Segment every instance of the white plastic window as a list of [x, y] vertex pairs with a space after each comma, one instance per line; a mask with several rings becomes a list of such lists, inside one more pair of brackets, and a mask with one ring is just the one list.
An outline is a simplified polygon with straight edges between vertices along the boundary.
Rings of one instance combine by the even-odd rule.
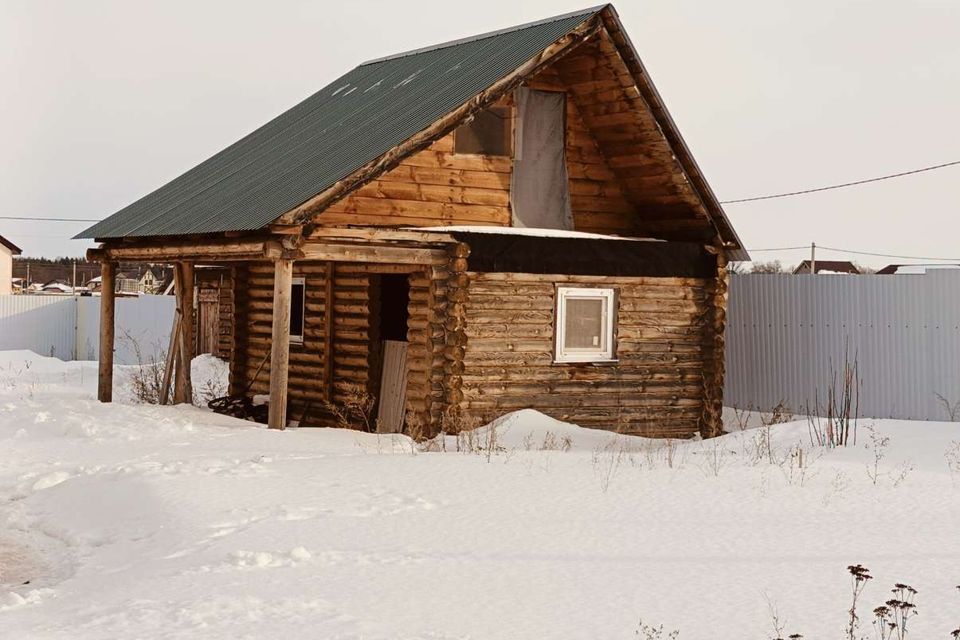
[[615, 291], [611, 289], [559, 287], [557, 292], [555, 361], [560, 362], [602, 362], [614, 360], [615, 296]]

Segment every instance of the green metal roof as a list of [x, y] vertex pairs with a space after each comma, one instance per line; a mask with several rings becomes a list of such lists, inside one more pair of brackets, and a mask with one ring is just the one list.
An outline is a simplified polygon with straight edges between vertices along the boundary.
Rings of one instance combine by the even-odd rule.
[[604, 8], [598, 7], [364, 63], [278, 117], [172, 181], [77, 235], [77, 238], [121, 238], [247, 231], [260, 229], [404, 141], [480, 93]]

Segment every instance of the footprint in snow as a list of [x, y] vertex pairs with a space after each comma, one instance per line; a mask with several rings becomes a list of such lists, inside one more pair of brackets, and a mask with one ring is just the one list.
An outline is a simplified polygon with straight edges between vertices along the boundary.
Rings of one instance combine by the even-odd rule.
[[410, 511], [427, 511], [436, 509], [438, 505], [419, 496], [398, 494], [389, 492], [379, 492], [370, 496], [370, 503], [363, 509], [354, 514], [361, 517], [367, 517], [381, 515], [394, 515]]
[[313, 556], [306, 548], [299, 546], [286, 553], [262, 551], [236, 551], [231, 554], [232, 565], [243, 568], [272, 568], [294, 566], [311, 560]]
[[38, 491], [51, 488], [64, 482], [72, 476], [64, 471], [56, 471], [43, 475], [33, 483], [32, 488], [34, 491]]

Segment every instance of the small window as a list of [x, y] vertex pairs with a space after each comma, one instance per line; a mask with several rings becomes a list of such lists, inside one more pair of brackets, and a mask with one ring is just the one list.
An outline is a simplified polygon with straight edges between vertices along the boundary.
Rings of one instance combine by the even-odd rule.
[[614, 289], [558, 287], [556, 302], [556, 362], [608, 362], [614, 360], [615, 293]]
[[292, 278], [290, 322], [290, 343], [303, 343], [304, 337], [305, 301], [305, 283], [304, 278]]
[[476, 113], [472, 121], [457, 128], [454, 134], [454, 151], [458, 154], [475, 154], [493, 156], [510, 156], [512, 132], [511, 107], [492, 107]]

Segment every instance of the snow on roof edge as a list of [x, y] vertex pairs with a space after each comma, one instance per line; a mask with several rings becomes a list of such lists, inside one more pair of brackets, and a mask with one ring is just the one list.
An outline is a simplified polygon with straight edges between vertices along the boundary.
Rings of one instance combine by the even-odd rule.
[[547, 238], [564, 238], [595, 239], [625, 241], [658, 242], [665, 242], [664, 240], [652, 238], [619, 236], [576, 231], [552, 229], [516, 227], [508, 227], [477, 225], [454, 225], [439, 227], [412, 227], [407, 230], [442, 233], [455, 232], [500, 235], [514, 235]]

